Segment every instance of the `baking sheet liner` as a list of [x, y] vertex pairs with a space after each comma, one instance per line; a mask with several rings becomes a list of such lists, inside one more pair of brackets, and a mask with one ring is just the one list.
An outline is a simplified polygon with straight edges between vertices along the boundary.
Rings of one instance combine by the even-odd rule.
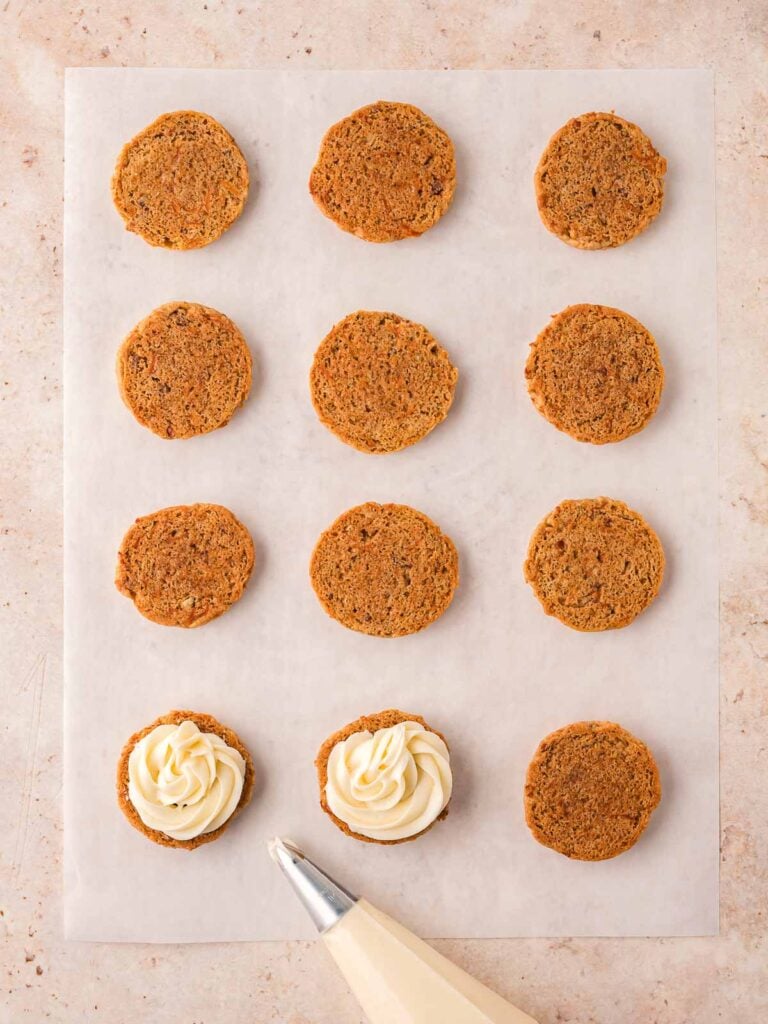
[[[288, 834], [345, 883], [426, 936], [690, 935], [714, 933], [718, 923], [718, 737], [715, 227], [712, 75], [709, 71], [519, 72], [323, 72], [76, 69], [66, 79], [65, 314], [65, 925], [70, 939], [156, 942], [285, 939], [311, 936], [313, 928], [267, 857], [265, 839]], [[420, 444], [392, 456], [365, 456], [342, 444], [317, 421], [308, 396], [308, 373], [315, 348], [334, 322], [358, 308], [392, 311], [424, 323], [449, 351], [462, 376], [448, 420]], [[373, 246], [340, 231], [316, 210], [306, 183], [324, 130], [354, 108], [380, 98], [415, 102], [448, 131], [456, 144], [459, 184], [451, 211], [423, 238]], [[344, 509], [367, 500], [410, 503], [436, 520], [460, 549], [462, 584], [448, 613], [420, 635], [388, 641], [352, 633], [325, 616], [308, 582], [308, 560], [318, 534]], [[649, 743], [660, 765], [665, 796], [644, 837], [628, 854], [599, 864], [570, 861], [532, 841], [524, 822], [522, 792], [525, 768], [540, 738], [561, 724], [588, 718], [616, 720]], [[577, 301], [616, 305], [640, 319], [658, 339], [668, 379], [659, 413], [642, 433], [620, 444], [593, 448], [559, 433], [534, 411], [522, 375], [529, 344], [553, 313]], [[116, 805], [114, 775], [120, 748], [133, 731], [179, 706], [210, 713], [234, 728], [252, 750], [259, 778], [253, 804], [221, 840], [190, 853], [160, 848], [129, 827]], [[160, 113], [182, 107], [208, 111], [230, 130], [247, 156], [254, 182], [244, 216], [219, 242], [191, 253], [153, 249], [125, 229], [111, 202], [109, 180], [121, 145]], [[418, 712], [450, 739], [456, 788], [448, 819], [416, 842], [390, 848], [358, 843], [339, 832], [319, 809], [312, 758], [324, 738], [347, 721], [390, 706]], [[603, 495], [620, 498], [647, 517], [662, 539], [669, 563], [663, 589], [652, 608], [626, 630], [582, 635], [545, 616], [521, 574], [528, 538], [539, 520], [561, 499]], [[137, 424], [118, 398], [115, 351], [132, 326], [158, 304], [181, 299], [209, 304], [234, 318], [252, 347], [256, 370], [252, 397], [226, 428], [190, 441], [164, 442]], [[549, 234], [538, 221], [532, 170], [550, 135], [572, 115], [611, 108], [641, 126], [669, 161], [666, 208], [647, 233], [616, 251], [578, 252]], [[143, 619], [112, 585], [118, 545], [134, 518], [165, 506], [199, 501], [224, 503], [253, 531], [258, 564], [244, 598], [221, 619], [192, 632], [161, 627]]]

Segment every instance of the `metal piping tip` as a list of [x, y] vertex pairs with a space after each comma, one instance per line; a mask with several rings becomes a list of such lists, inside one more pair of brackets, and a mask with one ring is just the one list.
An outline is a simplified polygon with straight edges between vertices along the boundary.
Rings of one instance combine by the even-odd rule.
[[269, 853], [290, 882], [297, 896], [309, 914], [319, 932], [323, 933], [331, 927], [353, 907], [357, 898], [335, 881], [304, 855], [297, 845], [290, 840], [276, 837], [267, 842]]

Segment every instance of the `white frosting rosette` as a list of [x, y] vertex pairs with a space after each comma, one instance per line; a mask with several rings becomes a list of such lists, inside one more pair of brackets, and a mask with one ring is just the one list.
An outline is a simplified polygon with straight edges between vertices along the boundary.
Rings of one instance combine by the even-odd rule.
[[221, 737], [213, 733], [203, 733], [193, 721], [188, 720], [178, 724], [160, 724], [137, 742], [130, 754], [128, 764], [128, 792], [130, 800], [145, 825], [179, 841], [190, 840], [219, 828], [230, 818], [240, 802], [245, 776], [246, 763], [239, 751], [227, 745]]
[[325, 795], [329, 809], [353, 832], [371, 839], [388, 841], [407, 839], [425, 830], [437, 819], [449, 802], [453, 790], [449, 751], [442, 738], [413, 720], [375, 731], [361, 731], [336, 744], [328, 757]]

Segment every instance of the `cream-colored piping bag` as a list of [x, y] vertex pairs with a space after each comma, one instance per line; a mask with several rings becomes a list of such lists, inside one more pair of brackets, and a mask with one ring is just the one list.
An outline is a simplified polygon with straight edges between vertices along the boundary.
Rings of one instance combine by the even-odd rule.
[[321, 939], [343, 974], [371, 1024], [538, 1024], [532, 1018], [506, 1001], [449, 961], [426, 943], [363, 899], [354, 896], [327, 875], [288, 840], [276, 838], [269, 842], [270, 853], [288, 879], [319, 931]]

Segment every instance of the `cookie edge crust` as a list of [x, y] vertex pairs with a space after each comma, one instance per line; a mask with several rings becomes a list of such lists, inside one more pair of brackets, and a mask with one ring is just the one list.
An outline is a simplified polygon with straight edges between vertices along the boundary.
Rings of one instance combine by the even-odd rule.
[[[131, 600], [137, 612], [149, 621], [159, 625], [184, 629], [193, 629], [198, 628], [220, 617], [242, 598], [252, 575], [255, 564], [255, 546], [249, 530], [227, 507], [213, 503], [194, 503], [190, 505], [179, 505], [169, 506], [137, 518], [126, 531], [119, 547], [114, 582], [119, 593]], [[231, 517], [242, 531], [247, 541], [249, 557], [248, 568], [237, 596], [219, 611], [203, 617], [188, 626], [169, 619], [152, 617], [139, 607], [136, 601], [136, 592], [130, 590], [125, 583], [125, 551], [129, 536], [138, 524], [162, 513], [191, 508], [212, 508], [224, 512]]]
[[[662, 543], [656, 532], [644, 517], [622, 501], [604, 496], [594, 498], [566, 499], [560, 502], [539, 521], [530, 538], [523, 567], [525, 580], [531, 587], [545, 614], [554, 617], [566, 627], [581, 633], [602, 633], [628, 626], [647, 610], [657, 598], [663, 584], [666, 566], [666, 557]], [[630, 618], [605, 627], [591, 629], [577, 626], [565, 621], [549, 608], [538, 591], [532, 568], [533, 558], [539, 538], [549, 518], [555, 515], [565, 504], [608, 503], [619, 506], [621, 511], [626, 510], [642, 522], [650, 534], [651, 540], [658, 548], [660, 555], [660, 569], [658, 582], [649, 599], [643, 608]]]
[[[598, 446], [620, 442], [639, 433], [646, 428], [657, 412], [663, 395], [665, 384], [665, 371], [656, 339], [650, 330], [633, 316], [620, 309], [598, 303], [573, 303], [552, 316], [549, 322], [537, 335], [534, 341], [530, 344], [524, 372], [528, 394], [535, 409], [546, 421], [561, 432], [579, 442]], [[533, 367], [534, 359], [539, 342], [569, 314], [582, 309], [598, 309], [607, 315], [615, 314], [637, 326], [650, 340], [660, 375], [659, 383], [653, 406], [641, 424], [629, 432], [599, 440], [582, 436], [562, 426], [546, 412], [546, 403], [540, 396], [540, 392], [533, 388], [533, 374], [529, 375], [529, 369]]]
[[434, 825], [446, 818], [449, 812], [451, 800], [429, 826], [412, 836], [394, 840], [384, 840], [371, 838], [355, 832], [332, 812], [327, 802], [325, 791], [328, 779], [327, 766], [331, 752], [336, 745], [356, 733], [366, 731], [374, 732], [378, 729], [389, 727], [407, 721], [415, 721], [427, 731], [433, 733], [443, 740], [450, 752], [450, 747], [442, 733], [428, 725], [422, 717], [416, 714], [409, 714], [393, 707], [370, 715], [365, 715], [347, 724], [327, 738], [320, 747], [314, 762], [320, 790], [320, 807], [342, 832], [354, 839], [371, 844], [391, 846], [413, 841], [432, 829]]
[[[359, 309], [336, 322], [320, 342], [315, 351], [309, 375], [310, 395], [313, 407], [320, 423], [343, 443], [364, 454], [377, 455], [385, 455], [394, 454], [418, 443], [423, 440], [447, 419], [452, 407], [459, 378], [459, 370], [453, 363], [449, 353], [425, 325], [392, 312]], [[321, 351], [332, 335], [350, 318], [361, 315], [391, 318], [400, 323], [409, 323], [424, 330], [446, 359], [451, 371], [452, 382], [450, 399], [441, 417], [435, 420], [426, 431], [392, 448], [378, 448], [366, 447], [346, 433], [340, 432], [335, 424], [328, 419], [318, 403], [315, 384], [315, 372], [320, 359]]]
[[[321, 534], [316, 542], [310, 559], [309, 572], [312, 588], [321, 606], [328, 616], [342, 626], [354, 632], [380, 639], [387, 640], [413, 635], [422, 631], [438, 621], [448, 610], [453, 601], [460, 582], [459, 556], [458, 550], [450, 537], [427, 515], [411, 506], [391, 502], [387, 503], [364, 502], [344, 510]], [[368, 506], [374, 506], [378, 509], [395, 508], [404, 508], [427, 522], [447, 543], [453, 556], [454, 568], [452, 575], [452, 590], [448, 601], [438, 614], [413, 631], [388, 634], [364, 630], [349, 625], [335, 614], [334, 610], [326, 602], [316, 587], [315, 561], [321, 544], [327, 535], [333, 532], [341, 520], [350, 514]]]
[[[122, 401], [137, 423], [165, 441], [186, 440], [210, 433], [227, 425], [236, 413], [247, 402], [253, 383], [253, 357], [246, 339], [235, 322], [225, 314], [214, 308], [192, 301], [181, 300], [164, 303], [156, 307], [136, 324], [123, 339], [116, 356], [116, 372], [119, 390]], [[195, 307], [215, 316], [224, 318], [233, 329], [237, 341], [241, 343], [246, 355], [248, 370], [247, 384], [242, 397], [232, 410], [228, 418], [204, 431], [200, 432], [180, 434], [169, 437], [156, 429], [142, 417], [130, 402], [125, 384], [127, 357], [131, 342], [136, 335], [142, 333], [151, 319], [167, 310]]]
[[[379, 99], [358, 108], [340, 118], [327, 128], [321, 140], [317, 155], [309, 176], [308, 190], [313, 201], [322, 214], [335, 224], [337, 228], [362, 240], [376, 244], [385, 244], [419, 237], [435, 226], [445, 216], [452, 205], [456, 190], [457, 176], [455, 146], [451, 137], [428, 113], [413, 104], [394, 100], [383, 100]], [[331, 132], [344, 122], [354, 118], [371, 108], [381, 104], [394, 105], [407, 108], [428, 119], [441, 134], [445, 136], [450, 144], [453, 169], [448, 196], [444, 210], [438, 217], [420, 231], [412, 231], [392, 237], [371, 237], [363, 232], [363, 229], [353, 230], [340, 224], [322, 200], [317, 189], [312, 185]]]
[[[571, 118], [553, 133], [545, 146], [534, 172], [534, 183], [537, 208], [541, 222], [550, 233], [572, 247], [585, 251], [599, 251], [619, 247], [631, 241], [647, 230], [662, 212], [666, 196], [665, 178], [668, 167], [666, 159], [658, 151], [650, 138], [638, 125], [623, 118], [610, 111], [591, 111]], [[552, 224], [547, 214], [548, 209], [543, 203], [543, 187], [541, 181], [542, 174], [550, 148], [575, 120], [608, 120], [628, 126], [633, 133], [638, 132], [647, 140], [663, 165], [663, 171], [657, 176], [660, 183], [659, 207], [651, 217], [645, 214], [638, 229], [620, 242], [604, 244], [585, 242], [560, 234]]]
[[[152, 247], [174, 251], [189, 251], [204, 247], [216, 241], [231, 228], [243, 213], [250, 191], [251, 183], [248, 163], [239, 145], [229, 131], [214, 116], [190, 108], [164, 112], [133, 135], [122, 147], [117, 158], [111, 180], [111, 194], [114, 206], [123, 221], [125, 229], [141, 238], [144, 242]], [[181, 242], [175, 242], [171, 245], [166, 245], [148, 238], [133, 226], [123, 202], [121, 187], [121, 174], [126, 164], [129, 150], [139, 137], [150, 131], [167, 118], [178, 117], [184, 115], [193, 115], [207, 118], [215, 123], [218, 127], [229, 139], [242, 160], [245, 177], [243, 195], [237, 212], [233, 219], [217, 233], [202, 241], [185, 244]]]
[[[617, 723], [603, 720], [586, 720], [569, 724], [551, 732], [540, 741], [527, 767], [524, 786], [524, 807], [526, 824], [533, 838], [541, 845], [569, 859], [595, 863], [612, 859], [628, 851], [639, 841], [646, 829], [654, 812], [661, 802], [663, 793], [659, 769], [652, 752], [646, 743]], [[626, 738], [633, 746], [642, 748], [647, 756], [653, 778], [652, 804], [642, 813], [642, 823], [633, 839], [615, 852], [602, 856], [587, 857], [566, 853], [550, 842], [533, 820], [533, 798], [529, 792], [535, 788], [531, 776], [543, 761], [544, 748], [567, 736], [580, 735], [587, 731], [605, 733]]]
[[[232, 822], [251, 801], [255, 782], [255, 771], [251, 754], [234, 731], [210, 715], [187, 710], [173, 710], [132, 735], [123, 747], [117, 764], [116, 783], [118, 805], [129, 823], [151, 841], [161, 846], [191, 850], [219, 838]], [[128, 765], [129, 757], [136, 744], [158, 726], [165, 724], [178, 725], [187, 720], [193, 721], [202, 732], [215, 733], [229, 746], [237, 750], [245, 760], [245, 773], [240, 800], [229, 818], [220, 826], [211, 832], [202, 834], [189, 840], [177, 840], [158, 830], [146, 826], [130, 799], [128, 789], [129, 784]]]

